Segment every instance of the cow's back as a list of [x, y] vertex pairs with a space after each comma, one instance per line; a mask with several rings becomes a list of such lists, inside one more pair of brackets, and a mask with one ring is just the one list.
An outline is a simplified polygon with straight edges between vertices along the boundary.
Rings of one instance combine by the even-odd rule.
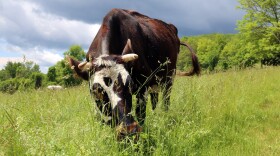
[[[166, 58], [167, 57], [171, 59], [172, 60], [177, 60], [172, 58], [176, 56], [179, 51], [179, 47], [180, 43], [179, 39], [177, 35], [177, 29], [174, 25], [170, 24], [168, 24], [160, 20], [156, 19], [150, 18], [137, 12], [125, 10], [128, 14], [135, 18], [140, 25], [144, 37], [149, 45], [147, 48], [150, 52], [144, 52], [146, 56], [153, 55], [154, 57], [157, 56]], [[163, 59], [158, 58], [161, 60]]]
[[[142, 34], [145, 41], [145, 44], [141, 46], [145, 46], [145, 50], [143, 51], [145, 59], [148, 63], [149, 67], [152, 72], [161, 68], [166, 68], [166, 70], [160, 70], [155, 74], [160, 77], [171, 76], [173, 73], [173, 71], [176, 67], [177, 56], [179, 52], [180, 41], [177, 35], [177, 29], [174, 25], [166, 23], [160, 20], [156, 19], [150, 18], [137, 12], [131, 11], [125, 11], [136, 19], [140, 26], [142, 30]], [[165, 66], [159, 67], [165, 63], [170, 62]]]
[[[134, 11], [118, 9], [113, 9], [104, 17], [102, 25], [90, 47], [87, 57], [97, 57], [102, 54], [114, 54], [121, 55], [124, 47], [128, 39], [130, 39], [132, 44], [133, 53], [138, 54], [139, 58], [133, 65], [132, 71], [132, 77], [136, 77], [137, 81], [144, 82], [146, 77], [149, 77], [156, 70], [160, 68], [164, 68], [167, 70], [160, 70], [156, 73], [157, 77], [163, 77], [164, 79], [168, 76], [172, 76], [173, 72], [176, 67], [176, 63], [177, 57], [179, 50], [180, 43], [179, 39], [177, 35], [177, 28], [171, 24], [168, 24], [160, 20], [151, 18]], [[167, 61], [171, 62], [164, 67], [161, 67], [161, 65], [166, 63]]]

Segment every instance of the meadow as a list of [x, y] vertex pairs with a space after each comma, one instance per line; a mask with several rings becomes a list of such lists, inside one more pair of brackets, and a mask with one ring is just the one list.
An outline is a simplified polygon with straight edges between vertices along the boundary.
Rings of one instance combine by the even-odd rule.
[[204, 74], [198, 77], [176, 77], [172, 91], [170, 108], [168, 112], [163, 111], [161, 101], [153, 113], [149, 100], [147, 108], [147, 117], [139, 141], [135, 145], [132, 141], [122, 142], [116, 142], [115, 130], [101, 123], [98, 119], [86, 83], [79, 87], [69, 88], [59, 91], [52, 91], [44, 89], [25, 91], [19, 91], [12, 95], [0, 93], [0, 155], [126, 155], [177, 155], [276, 155], [280, 155], [280, 67], [267, 67], [260, 69], [247, 69], [239, 71], [230, 71], [211, 74]]

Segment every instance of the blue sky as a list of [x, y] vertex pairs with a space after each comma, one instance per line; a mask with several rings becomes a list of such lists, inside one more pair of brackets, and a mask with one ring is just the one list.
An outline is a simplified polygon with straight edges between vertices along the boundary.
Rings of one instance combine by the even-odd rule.
[[63, 53], [73, 44], [81, 45], [86, 52], [90, 44], [97, 32], [103, 19], [107, 12], [114, 8], [132, 9], [151, 17], [160, 19], [168, 23], [172, 23], [178, 28], [180, 37], [184, 36], [215, 33], [236, 33], [236, 21], [241, 20], [244, 14], [241, 10], [235, 9], [238, 5], [237, 0], [174, 0], [170, 1], [156, 0], [101, 0], [16, 0], [0, 0], [0, 69], [3, 68], [7, 61], [20, 61], [24, 54], [27, 59], [39, 64], [42, 71], [46, 73], [48, 68], [63, 58]]

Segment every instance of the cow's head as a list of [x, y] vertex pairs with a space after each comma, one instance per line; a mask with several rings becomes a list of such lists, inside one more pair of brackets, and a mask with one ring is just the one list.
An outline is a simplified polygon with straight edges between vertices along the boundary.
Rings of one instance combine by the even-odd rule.
[[89, 58], [89, 61], [81, 63], [72, 59], [73, 58], [68, 57], [68, 60], [72, 69], [74, 69], [78, 75], [85, 79], [89, 81], [89, 87], [91, 95], [93, 96], [97, 106], [102, 113], [107, 117], [108, 122], [115, 126], [118, 134], [118, 138], [121, 139], [123, 136], [140, 132], [141, 128], [134, 119], [131, 114], [132, 100], [132, 92], [133, 82], [128, 71], [126, 70], [125, 65], [129, 62], [137, 60], [139, 55], [131, 53], [127, 54], [130, 50], [131, 46], [130, 40], [129, 39], [121, 55], [101, 55], [96, 58]]

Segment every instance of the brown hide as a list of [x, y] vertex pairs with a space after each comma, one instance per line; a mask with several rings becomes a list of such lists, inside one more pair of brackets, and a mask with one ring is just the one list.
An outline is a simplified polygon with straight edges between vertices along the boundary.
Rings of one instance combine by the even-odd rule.
[[[176, 66], [177, 57], [179, 50], [180, 42], [177, 33], [176, 27], [171, 24], [168, 24], [160, 20], [151, 18], [134, 11], [114, 9], [104, 17], [102, 25], [91, 45], [87, 54], [87, 59], [89, 62], [90, 57], [95, 58], [103, 54], [114, 54], [121, 55], [124, 47], [129, 38], [131, 41], [132, 49], [131, 53], [135, 53], [140, 57], [127, 68], [132, 68], [132, 77], [134, 81], [143, 84], [146, 80], [147, 77], [151, 76], [152, 72], [156, 70], [160, 67], [160, 65], [169, 61], [168, 65], [162, 68], [166, 70], [160, 70], [155, 74], [159, 77], [163, 78], [162, 81], [166, 81], [166, 77], [171, 77]], [[152, 78], [149, 84], [150, 85], [156, 84], [155, 75], [152, 75]]]

